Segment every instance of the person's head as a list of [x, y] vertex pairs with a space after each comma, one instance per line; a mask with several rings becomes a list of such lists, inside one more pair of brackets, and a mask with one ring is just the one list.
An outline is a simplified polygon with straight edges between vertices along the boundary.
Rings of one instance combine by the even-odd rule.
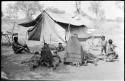
[[36, 50], [35, 55], [38, 55], [40, 53], [37, 51]]
[[18, 37], [14, 37], [14, 42], [18, 42]]
[[104, 40], [105, 40], [105, 36], [102, 36], [101, 39]]
[[61, 47], [62, 45], [62, 43], [59, 43], [58, 46]]
[[46, 43], [44, 43], [44, 47], [48, 47], [48, 44]]
[[108, 42], [110, 44], [114, 43], [113, 42], [112, 39], [109, 39]]

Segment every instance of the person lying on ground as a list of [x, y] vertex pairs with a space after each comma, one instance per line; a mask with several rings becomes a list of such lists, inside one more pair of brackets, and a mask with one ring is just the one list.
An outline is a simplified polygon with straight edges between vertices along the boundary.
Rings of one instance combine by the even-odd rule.
[[99, 61], [99, 58], [93, 54], [88, 51], [84, 50], [82, 50], [83, 57], [82, 58], [83, 65], [87, 66], [89, 62], [90, 63], [93, 63], [95, 66], [99, 64], [96, 63]]
[[36, 68], [40, 66], [40, 60], [41, 56], [40, 56], [39, 52], [35, 52], [34, 56], [30, 59], [30, 70], [34, 70]]
[[14, 37], [14, 42], [13, 40], [12, 46], [14, 53], [18, 54], [23, 52], [24, 51], [28, 53], [31, 53], [30, 50], [26, 44], [25, 45], [21, 45], [18, 41], [18, 37]]
[[39, 52], [35, 52], [33, 56], [28, 60], [25, 60], [20, 63], [23, 64], [28, 65], [31, 71], [36, 70], [34, 69], [40, 66], [40, 62], [41, 54], [40, 56]]
[[114, 59], [117, 59], [118, 57], [118, 56], [115, 51], [116, 50], [114, 50], [116, 46], [114, 45], [112, 40], [110, 39], [108, 40], [107, 49], [106, 56], [106, 60], [111, 61]]
[[97, 63], [99, 59], [97, 57], [90, 53], [85, 53], [87, 54], [84, 53], [83, 63], [86, 67], [88, 64], [89, 63], [93, 63], [96, 67], [98, 64]]

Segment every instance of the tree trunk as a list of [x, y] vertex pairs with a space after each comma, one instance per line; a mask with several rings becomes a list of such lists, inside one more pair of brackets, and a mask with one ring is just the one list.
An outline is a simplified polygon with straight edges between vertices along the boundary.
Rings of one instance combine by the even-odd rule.
[[29, 12], [26, 12], [26, 17], [28, 20], [32, 20], [32, 14], [31, 16]]

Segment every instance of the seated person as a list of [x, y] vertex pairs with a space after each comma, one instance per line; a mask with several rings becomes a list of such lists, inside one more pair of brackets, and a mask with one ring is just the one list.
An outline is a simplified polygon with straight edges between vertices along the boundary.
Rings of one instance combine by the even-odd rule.
[[30, 50], [26, 44], [25, 45], [21, 45], [18, 41], [18, 37], [14, 37], [14, 42], [13, 40], [12, 47], [13, 49], [16, 54], [21, 53], [23, 52], [21, 51], [24, 51], [30, 53]]
[[107, 50], [105, 51], [107, 51], [106, 55], [106, 59], [110, 60], [110, 61], [114, 59], [117, 59], [118, 57], [118, 56], [114, 50], [114, 48], [117, 46], [114, 45], [112, 40], [110, 39], [109, 38], [107, 46]]
[[53, 56], [49, 47], [47, 43], [44, 43], [44, 45], [41, 52], [41, 64], [45, 64], [47, 66], [52, 66], [53, 58]]
[[62, 43], [59, 43], [57, 48], [57, 52], [65, 51], [64, 50], [64, 46], [63, 48]]

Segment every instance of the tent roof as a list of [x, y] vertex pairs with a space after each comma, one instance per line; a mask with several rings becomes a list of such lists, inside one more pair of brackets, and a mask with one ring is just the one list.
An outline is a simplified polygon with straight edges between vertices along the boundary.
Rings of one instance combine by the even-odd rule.
[[71, 15], [66, 13], [64, 14], [58, 14], [47, 11], [47, 13], [50, 17], [56, 21], [62, 22], [65, 23], [69, 23], [73, 25], [79, 25], [77, 26], [81, 25], [85, 25], [83, 19], [82, 20], [78, 20], [74, 18], [73, 19]]
[[48, 11], [43, 11], [40, 15], [36, 17], [36, 19], [32, 21], [19, 24], [20, 25], [25, 26], [23, 27], [28, 27], [32, 26], [37, 22], [35, 21], [39, 19], [39, 17], [41, 17], [43, 13], [46, 13], [52, 20], [62, 23], [69, 24], [73, 25], [77, 27], [77, 26], [82, 27], [82, 26], [85, 27], [91, 27], [88, 25], [92, 24], [91, 20], [90, 20], [86, 17], [84, 17], [80, 16], [80, 18], [82, 19], [78, 20], [77, 19], [72, 17], [70, 14], [65, 13], [63, 14], [55, 13]]
[[90, 20], [85, 16], [86, 17], [80, 16], [80, 18], [82, 19], [78, 20], [77, 19], [72, 17], [71, 15], [67, 13], [61, 14], [54, 13], [49, 11], [46, 11], [47, 13], [53, 20], [58, 21], [64, 23], [69, 23], [73, 25], [79, 26], [80, 25], [84, 25], [88, 27], [90, 25], [91, 21], [92, 20]]

